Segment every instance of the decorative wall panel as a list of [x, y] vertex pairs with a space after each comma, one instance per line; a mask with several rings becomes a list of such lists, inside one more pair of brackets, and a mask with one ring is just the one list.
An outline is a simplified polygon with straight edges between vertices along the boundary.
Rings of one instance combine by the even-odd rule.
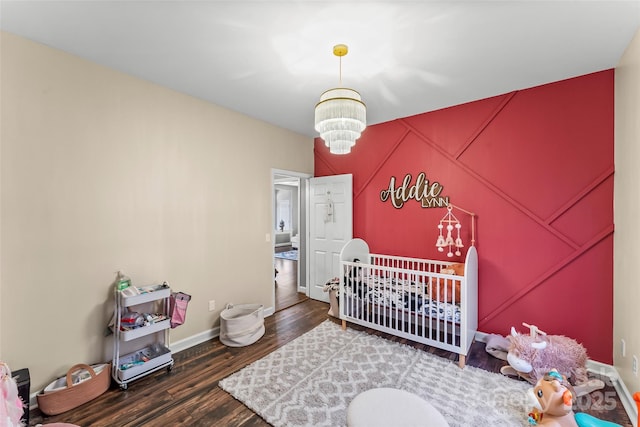
[[[479, 330], [506, 335], [512, 325], [521, 329], [521, 322], [533, 323], [549, 333], [571, 336], [584, 344], [591, 359], [612, 364], [613, 305], [613, 272], [614, 70], [591, 74], [368, 127], [351, 153], [343, 156], [331, 155], [319, 138], [315, 143], [315, 176], [352, 173], [354, 182], [354, 236], [366, 239], [373, 252], [409, 256], [447, 259], [446, 255], [436, 251], [437, 224], [446, 211], [441, 208], [424, 208], [414, 200], [409, 200], [399, 209], [380, 199], [380, 192], [388, 188], [391, 176], [399, 183], [407, 173], [414, 179], [423, 171], [430, 182], [438, 182], [452, 203], [477, 214], [476, 238], [479, 256]], [[462, 223], [464, 244], [470, 243], [470, 216], [454, 211]]]

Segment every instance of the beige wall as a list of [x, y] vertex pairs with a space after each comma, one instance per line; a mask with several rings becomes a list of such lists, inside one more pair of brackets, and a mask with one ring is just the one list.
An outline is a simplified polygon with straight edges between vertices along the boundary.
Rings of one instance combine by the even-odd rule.
[[[313, 174], [313, 140], [115, 71], [7, 33], [1, 33], [1, 78], [0, 345], [0, 357], [14, 369], [29, 367], [34, 392], [67, 370], [73, 363], [99, 363], [111, 350], [104, 331], [113, 306], [111, 284], [118, 269], [126, 272], [139, 286], [168, 280], [174, 289], [193, 295], [185, 325], [172, 331], [171, 343], [209, 330], [218, 323], [220, 310], [226, 302], [257, 302], [271, 308], [273, 288], [272, 246], [264, 238], [271, 231], [271, 167]], [[217, 300], [217, 311], [208, 312], [208, 300]]]
[[[640, 377], [632, 373], [632, 355], [640, 356], [640, 278], [636, 269], [640, 260], [640, 191], [638, 185], [640, 181], [640, 169], [639, 165], [640, 153], [640, 29], [628, 47], [616, 70], [615, 83], [616, 89], [615, 114], [615, 155], [616, 169], [614, 193], [614, 217], [616, 229], [614, 242], [614, 364], [628, 390], [632, 393], [640, 390]], [[626, 358], [621, 355], [621, 339], [626, 340]]]

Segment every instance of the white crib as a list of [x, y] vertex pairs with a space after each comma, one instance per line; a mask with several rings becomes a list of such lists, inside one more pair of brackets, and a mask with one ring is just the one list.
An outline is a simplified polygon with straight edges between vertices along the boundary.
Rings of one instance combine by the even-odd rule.
[[478, 315], [477, 305], [478, 295], [477, 281], [478, 277], [476, 248], [472, 246], [468, 248], [464, 265], [464, 276], [440, 272], [455, 264], [451, 262], [375, 254], [370, 254], [368, 244], [363, 239], [353, 239], [343, 247], [340, 257], [340, 290], [339, 297], [340, 317], [343, 329], [350, 322], [459, 354], [459, 365], [463, 368], [477, 329]]

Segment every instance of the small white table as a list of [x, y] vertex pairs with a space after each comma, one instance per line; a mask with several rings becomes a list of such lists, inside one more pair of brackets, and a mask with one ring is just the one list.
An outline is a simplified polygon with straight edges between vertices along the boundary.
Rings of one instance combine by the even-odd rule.
[[449, 426], [443, 415], [428, 402], [416, 395], [403, 390], [390, 388], [374, 388], [359, 394], [350, 403], [347, 410], [347, 427], [417, 427], [421, 426], [438, 427], [445, 427]]

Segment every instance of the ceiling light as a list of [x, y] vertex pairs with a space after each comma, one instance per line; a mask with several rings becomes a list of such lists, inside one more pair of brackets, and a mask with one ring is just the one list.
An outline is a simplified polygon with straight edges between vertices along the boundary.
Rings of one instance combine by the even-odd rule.
[[[366, 106], [362, 101], [359, 93], [351, 88], [337, 87], [324, 92], [315, 108], [315, 127], [332, 154], [348, 154], [366, 126]], [[333, 47], [333, 53], [340, 58], [340, 78], [339, 85], [342, 86], [341, 71], [341, 60], [348, 52], [348, 46], [340, 44]]]

